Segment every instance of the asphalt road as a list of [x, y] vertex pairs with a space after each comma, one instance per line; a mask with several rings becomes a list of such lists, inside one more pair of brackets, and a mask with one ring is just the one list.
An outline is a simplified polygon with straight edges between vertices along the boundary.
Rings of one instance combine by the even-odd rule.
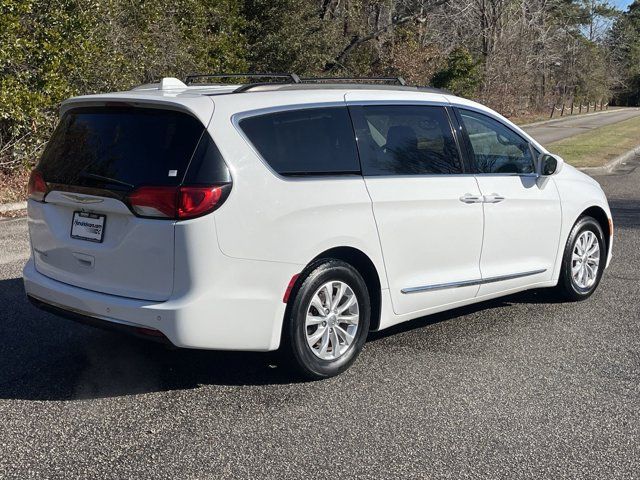
[[626, 166], [628, 172], [599, 178], [611, 199], [616, 227], [614, 260], [593, 298], [578, 304], [555, 303], [546, 292], [526, 293], [415, 321], [371, 337], [355, 366], [338, 378], [312, 383], [294, 383], [271, 355], [167, 350], [160, 346], [71, 323], [32, 308], [25, 300], [20, 274], [27, 248], [25, 220], [0, 221], [0, 478], [332, 478], [638, 478], [640, 471], [640, 193], [640, 162]]
[[523, 129], [538, 141], [544, 145], [566, 138], [580, 134], [590, 130], [633, 118], [640, 115], [640, 108], [622, 108], [591, 114], [585, 114], [578, 116], [568, 117], [564, 117], [556, 121], [546, 122], [529, 126], [524, 126]]

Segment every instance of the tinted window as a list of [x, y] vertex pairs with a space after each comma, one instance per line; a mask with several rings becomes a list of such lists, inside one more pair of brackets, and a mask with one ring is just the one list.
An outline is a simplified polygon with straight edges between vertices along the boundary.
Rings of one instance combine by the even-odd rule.
[[461, 173], [462, 169], [459, 155], [446, 111], [442, 107], [420, 106], [365, 106], [360, 109], [362, 116], [358, 123], [358, 139], [363, 165], [363, 174], [368, 175], [408, 175], [431, 174], [450, 174]]
[[[135, 186], [142, 184], [163, 185], [176, 185], [181, 182], [193, 154], [204, 131], [203, 125], [192, 116], [174, 111], [154, 109], [101, 107], [75, 109], [65, 113], [46, 148], [38, 165], [46, 181], [60, 184], [126, 188], [126, 183]], [[114, 183], [104, 182], [100, 177], [112, 178]]]
[[240, 121], [240, 126], [251, 142], [270, 166], [278, 173], [284, 175], [359, 173], [360, 169], [352, 126], [347, 109], [338, 107], [287, 111], [251, 117]]
[[474, 158], [480, 173], [510, 173], [525, 174], [534, 172], [534, 164], [531, 151], [528, 142], [503, 124], [483, 114], [466, 110], [460, 110], [461, 117], [469, 138]]
[[204, 132], [188, 167], [186, 175], [184, 179], [184, 184], [189, 185], [193, 185], [202, 184], [207, 185], [223, 183], [228, 183], [232, 181], [228, 168], [222, 157], [220, 152], [210, 135], [206, 132]]

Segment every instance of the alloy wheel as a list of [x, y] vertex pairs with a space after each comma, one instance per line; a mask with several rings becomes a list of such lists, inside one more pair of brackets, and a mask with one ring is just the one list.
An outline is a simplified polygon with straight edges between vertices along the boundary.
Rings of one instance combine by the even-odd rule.
[[596, 283], [600, 261], [600, 245], [596, 234], [590, 230], [586, 230], [579, 235], [574, 245], [571, 262], [571, 273], [573, 281], [580, 289], [588, 290]]
[[306, 311], [305, 329], [307, 344], [315, 355], [323, 360], [335, 360], [347, 352], [355, 339], [360, 319], [358, 300], [353, 290], [345, 283], [341, 281], [330, 281], [321, 286], [312, 297]]

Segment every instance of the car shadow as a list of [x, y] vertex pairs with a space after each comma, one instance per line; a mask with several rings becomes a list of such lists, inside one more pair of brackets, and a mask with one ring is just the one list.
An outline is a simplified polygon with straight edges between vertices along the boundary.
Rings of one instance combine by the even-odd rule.
[[[0, 346], [0, 399], [49, 400], [66, 400], [111, 397], [196, 388], [202, 385], [265, 385], [301, 382], [288, 368], [284, 368], [277, 352], [267, 353], [206, 351], [176, 349], [121, 334], [84, 326], [37, 309], [26, 300], [21, 278], [0, 280], [0, 305], [4, 306], [0, 314], [0, 335], [3, 340]], [[401, 332], [425, 327], [457, 317], [489, 308], [498, 308], [515, 303], [546, 303], [554, 301], [545, 291], [531, 291], [497, 300], [489, 301], [414, 320], [380, 332], [371, 332], [370, 343]]]
[[259, 385], [297, 382], [293, 375], [277, 367], [277, 356], [273, 353], [203, 351], [170, 348], [163, 345], [117, 333], [85, 326], [40, 310], [28, 303], [20, 277], [0, 281], [0, 399], [61, 400], [110, 397], [173, 390], [192, 389], [204, 384], [241, 385]]
[[557, 298], [552, 289], [536, 289], [522, 292], [498, 298], [477, 303], [414, 319], [391, 327], [378, 332], [371, 332], [367, 341], [374, 341], [405, 332], [426, 327], [463, 316], [468, 315], [487, 310], [509, 307], [514, 304], [541, 304], [564, 303], [564, 301]]

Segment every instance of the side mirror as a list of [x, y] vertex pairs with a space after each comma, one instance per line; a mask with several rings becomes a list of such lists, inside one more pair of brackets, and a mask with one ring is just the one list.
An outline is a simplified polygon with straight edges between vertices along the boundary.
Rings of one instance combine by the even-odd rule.
[[558, 173], [561, 169], [564, 162], [562, 158], [556, 155], [548, 154], [544, 153], [539, 156], [538, 161], [538, 173], [542, 176], [549, 176]]

